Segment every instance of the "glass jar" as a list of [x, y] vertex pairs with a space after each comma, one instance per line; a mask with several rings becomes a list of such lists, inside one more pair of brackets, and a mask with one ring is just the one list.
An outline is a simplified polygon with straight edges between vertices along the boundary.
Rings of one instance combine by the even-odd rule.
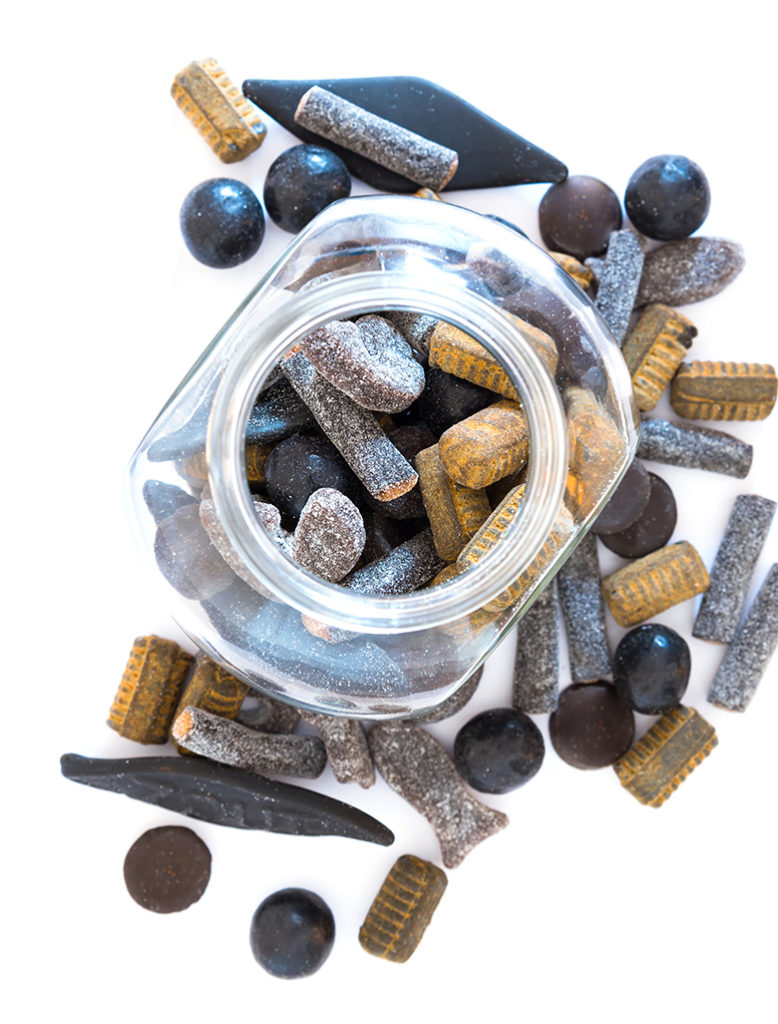
[[[326, 713], [371, 719], [426, 713], [456, 691], [502, 639], [571, 552], [621, 478], [635, 451], [637, 415], [622, 354], [587, 296], [548, 254], [505, 224], [448, 203], [401, 195], [343, 199], [324, 210], [294, 240], [191, 368], [139, 446], [128, 471], [131, 499], [143, 546], [171, 587], [176, 621], [200, 648], [252, 685], [274, 697]], [[322, 580], [296, 566], [256, 519], [246, 475], [244, 437], [256, 395], [273, 379], [280, 356], [302, 337], [327, 321], [392, 310], [420, 312], [453, 324], [484, 345], [510, 375], [527, 416], [530, 442], [523, 503], [497, 545], [471, 568], [444, 583], [399, 596], [371, 597]], [[212, 499], [229, 557], [217, 552], [199, 522], [198, 503], [205, 494]], [[556, 353], [552, 362], [536, 345], [539, 330], [551, 337]], [[304, 623], [324, 624], [333, 643], [312, 634]]]

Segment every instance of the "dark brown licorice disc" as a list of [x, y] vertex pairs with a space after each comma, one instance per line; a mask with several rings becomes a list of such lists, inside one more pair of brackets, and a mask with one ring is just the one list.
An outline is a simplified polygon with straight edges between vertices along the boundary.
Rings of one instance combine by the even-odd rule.
[[549, 717], [549, 735], [556, 753], [571, 766], [581, 769], [594, 769], [612, 765], [632, 746], [635, 730], [633, 712], [610, 683], [601, 682], [572, 684], [560, 694], [558, 707]]
[[189, 828], [178, 826], [152, 828], [139, 837], [127, 853], [124, 864], [124, 878], [129, 893], [140, 906], [157, 913], [174, 913], [185, 909], [201, 898], [210, 878], [211, 854], [204, 842]]
[[676, 503], [672, 491], [665, 481], [649, 472], [651, 489], [648, 501], [643, 512], [633, 524], [623, 531], [616, 533], [599, 534], [600, 539], [610, 550], [624, 558], [637, 558], [652, 553], [665, 545], [670, 539], [675, 529], [677, 517]]
[[643, 463], [638, 460], [633, 460], [621, 481], [596, 519], [591, 531], [597, 534], [609, 534], [622, 532], [633, 524], [644, 511], [650, 497], [651, 489], [649, 474]]

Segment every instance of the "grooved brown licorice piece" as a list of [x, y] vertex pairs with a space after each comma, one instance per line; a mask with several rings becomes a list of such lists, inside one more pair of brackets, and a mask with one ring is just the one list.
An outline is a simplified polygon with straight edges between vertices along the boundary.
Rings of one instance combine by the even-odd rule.
[[258, 486], [264, 484], [265, 478], [265, 466], [268, 457], [273, 448], [273, 444], [246, 444], [245, 449], [245, 464], [247, 481], [251, 485]]
[[397, 860], [384, 881], [368, 912], [359, 932], [359, 943], [367, 953], [398, 963], [406, 962], [418, 946], [447, 885], [446, 874], [434, 864], [412, 855], [404, 855]]
[[297, 124], [420, 185], [439, 191], [451, 180], [458, 166], [458, 157], [456, 152], [376, 115], [315, 85], [302, 96], [295, 112], [294, 119]]
[[693, 637], [729, 644], [734, 638], [751, 578], [774, 516], [776, 503], [769, 499], [754, 495], [739, 495], [736, 499], [710, 573], [711, 583], [703, 597], [693, 629]]
[[216, 762], [261, 775], [288, 775], [304, 778], [316, 778], [323, 772], [326, 762], [326, 753], [322, 741], [315, 737], [290, 734], [264, 733], [196, 707], [186, 707], [176, 716], [170, 735], [182, 748]]
[[250, 687], [203, 653], [199, 653], [195, 659], [194, 669], [181, 695], [175, 713], [175, 718], [187, 707], [199, 707], [206, 711], [228, 719], [236, 718], [244, 699], [250, 691]]
[[264, 139], [266, 131], [258, 110], [229, 79], [223, 70], [213, 58], [192, 62], [176, 75], [170, 92], [177, 104], [222, 162], [229, 163], [241, 160], [259, 147]]
[[560, 601], [565, 625], [572, 678], [574, 682], [592, 682], [612, 673], [612, 659], [606, 631], [604, 606], [602, 594], [596, 536], [589, 532], [579, 544], [562, 567], [557, 577]]
[[373, 414], [358, 405], [328, 382], [320, 375], [296, 345], [283, 357], [282, 369], [300, 397], [310, 409], [321, 428], [368, 490], [377, 500], [388, 501], [412, 489], [419, 478], [412, 467], [385, 435]]
[[714, 728], [693, 709], [681, 705], [664, 714], [638, 742], [613, 766], [623, 786], [642, 804], [653, 807], [660, 807], [697, 766], [707, 757], [718, 742]]
[[627, 330], [635, 299], [641, 279], [644, 257], [638, 236], [633, 231], [627, 229], [612, 232], [609, 238], [607, 252], [598, 277], [598, 286], [595, 304], [617, 342], [621, 343]]
[[565, 397], [568, 422], [569, 468], [566, 490], [575, 512], [584, 516], [591, 512], [611, 483], [614, 475], [614, 467], [622, 462], [625, 450], [625, 441], [616, 425], [603, 406], [591, 392], [577, 386], [568, 388]]
[[628, 627], [640, 623], [679, 603], [689, 599], [705, 591], [711, 581], [697, 550], [688, 542], [682, 541], [667, 546], [634, 561], [606, 577], [602, 583], [604, 596], [611, 612], [620, 626]]
[[409, 722], [381, 722], [369, 732], [369, 742], [375, 765], [389, 786], [397, 792], [429, 821], [439, 839], [444, 867], [456, 867], [476, 845], [509, 824], [507, 816], [482, 804], [469, 793], [446, 750], [425, 730]]
[[556, 252], [547, 253], [556, 261], [579, 286], [582, 290], [588, 294], [595, 281], [595, 276], [593, 270], [574, 257], [568, 254]]
[[682, 362], [698, 331], [692, 322], [670, 307], [660, 304], [652, 304], [645, 307], [625, 342], [622, 351], [630, 373], [637, 406], [640, 411], [648, 411], [654, 408]]
[[559, 603], [555, 578], [544, 589], [518, 623], [516, 628], [517, 642], [514, 662], [512, 701], [514, 709], [530, 714], [542, 714], [555, 710], [558, 703], [559, 675]]
[[503, 400], [480, 410], [446, 430], [439, 440], [439, 452], [446, 474], [462, 486], [478, 489], [519, 470], [527, 461], [529, 449], [529, 432], [526, 417], [520, 405], [509, 400]]
[[639, 445], [636, 454], [640, 458], [686, 468], [697, 468], [712, 472], [717, 472], [739, 478], [744, 478], [750, 470], [753, 454], [753, 446], [721, 431], [700, 427], [683, 426], [667, 420], [654, 418], [641, 421]]
[[443, 201], [442, 196], [432, 189], [425, 186], [420, 188], [413, 194], [415, 197], [429, 199], [439, 201]]
[[670, 400], [674, 411], [685, 418], [713, 420], [762, 420], [773, 411], [778, 393], [778, 378], [773, 366], [765, 364], [712, 361], [695, 361], [681, 365], [671, 383]]
[[185, 679], [193, 658], [175, 642], [153, 635], [135, 638], [123, 676], [109, 713], [108, 724], [122, 736], [143, 743], [166, 743], [168, 731]]
[[729, 284], [742, 270], [745, 262], [742, 246], [729, 240], [718, 238], [695, 237], [667, 243], [652, 250], [645, 257], [640, 286], [635, 305], [641, 306], [651, 303], [661, 303], [673, 306], [700, 301], [716, 294]]
[[728, 710], [744, 711], [753, 696], [778, 643], [778, 564], [773, 564], [744, 620], [740, 625], [710, 687], [707, 699], [717, 706]]
[[452, 562], [492, 512], [485, 490], [464, 487], [449, 478], [444, 470], [436, 444], [416, 454], [415, 462], [422, 497], [433, 535], [436, 551], [445, 561]]
[[356, 782], [364, 788], [368, 788], [375, 783], [375, 772], [366, 737], [362, 723], [358, 720], [339, 717], [303, 710], [301, 714], [304, 721], [318, 730], [321, 735], [330, 765], [337, 781], [343, 783]]

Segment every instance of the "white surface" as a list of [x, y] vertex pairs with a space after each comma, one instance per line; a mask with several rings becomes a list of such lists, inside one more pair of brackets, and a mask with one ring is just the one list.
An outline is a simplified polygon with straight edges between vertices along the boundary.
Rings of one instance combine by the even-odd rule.
[[[194, 825], [214, 853], [211, 883], [200, 903], [168, 918], [144, 912], [126, 894], [121, 873], [126, 850], [146, 828], [184, 820], [142, 803], [64, 782], [57, 767], [62, 751], [114, 757], [150, 752], [120, 739], [104, 723], [134, 635], [153, 632], [180, 639], [162, 594], [135, 552], [123, 507], [123, 470], [133, 448], [182, 375], [289, 237], [270, 224], [259, 255], [235, 271], [212, 271], [191, 259], [178, 234], [178, 208], [189, 189], [205, 178], [228, 173], [260, 190], [271, 159], [296, 141], [271, 121], [264, 146], [243, 164], [220, 165], [168, 96], [172, 75], [192, 59], [215, 55], [232, 78], [412, 74], [433, 79], [567, 162], [571, 172], [601, 176], [621, 195], [632, 170], [656, 152], [682, 152], [699, 162], [709, 177], [714, 202], [702, 233], [735, 238], [746, 247], [747, 269], [719, 298], [685, 309], [700, 329], [692, 357], [775, 361], [774, 61], [764, 6], [745, 1], [728, 10], [695, 3], [507, 5], [444, 9], [408, 4], [100, 4], [76, 1], [11, 15], [6, 83], [4, 371], [5, 557], [4, 930], [10, 942], [5, 998], [18, 1006], [8, 1020], [110, 1021], [330, 1019], [388, 1021], [502, 1019], [599, 1021], [774, 1020], [775, 822], [774, 730], [778, 705], [778, 661], [772, 664], [746, 715], [728, 715], [704, 700], [721, 650], [692, 641], [692, 677], [686, 700], [716, 726], [720, 745], [661, 810], [643, 808], [621, 789], [611, 769], [582, 773], [561, 763], [549, 745], [541, 774], [521, 791], [484, 801], [509, 813], [512, 824], [449, 872], [449, 888], [416, 955], [403, 967], [371, 958], [357, 945], [358, 926], [394, 857], [406, 851], [438, 861], [437, 843], [427, 823], [379, 781], [371, 791], [339, 787], [328, 772], [315, 787], [353, 802], [392, 826], [398, 838], [390, 849], [339, 839], [304, 839]], [[282, 982], [267, 976], [251, 957], [246, 935], [253, 910], [266, 895], [288, 884], [312, 888], [330, 904], [336, 919], [336, 947], [321, 972], [306, 981]], [[778, 499], [775, 469], [778, 418], [726, 428], [756, 446], [748, 480], [652, 465], [673, 487], [680, 508], [676, 538], [693, 541], [709, 567], [735, 496], [746, 491]], [[513, 219], [536, 238], [541, 185], [451, 195], [458, 203]], [[458, 718], [431, 728], [450, 747], [458, 727], [480, 710], [510, 702], [510, 649], [506, 644], [489, 662], [480, 691]], [[689, 638], [696, 601], [660, 616]], [[778, 558], [778, 527], [774, 526], [755, 580]], [[603, 571], [621, 563], [603, 552]]]

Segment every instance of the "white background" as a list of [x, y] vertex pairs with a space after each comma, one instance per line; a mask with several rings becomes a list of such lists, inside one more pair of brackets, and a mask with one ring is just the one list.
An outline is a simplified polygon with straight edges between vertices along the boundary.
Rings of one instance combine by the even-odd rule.
[[[697, 160], [709, 176], [713, 200], [703, 233], [733, 238], [745, 246], [747, 269], [720, 297], [684, 310], [699, 327], [692, 358], [775, 361], [774, 53], [763, 4], [617, 3], [496, 4], [438, 8], [406, 3], [92, 3], [75, 0], [6, 16], [3, 138], [4, 554], [3, 879], [7, 1020], [109, 1021], [372, 1020], [682, 1021], [774, 1021], [776, 885], [775, 762], [778, 662], [773, 663], [744, 716], [718, 711], [704, 699], [722, 651], [694, 640], [688, 701], [716, 726], [720, 745], [662, 809], [645, 809], [621, 789], [611, 769], [581, 773], [560, 761], [548, 744], [542, 772], [521, 791], [484, 800], [509, 814], [512, 823], [450, 872], [448, 889], [421, 945], [407, 965], [393, 965], [368, 956], [356, 942], [359, 925], [394, 857], [407, 851], [440, 862], [430, 826], [379, 780], [371, 791], [337, 785], [328, 771], [314, 786], [358, 805], [390, 825], [398, 837], [390, 849], [339, 839], [305, 839], [192, 825], [213, 853], [212, 879], [201, 901], [185, 913], [164, 917], [141, 910], [128, 896], [121, 877], [125, 851], [146, 828], [185, 820], [163, 810], [67, 782], [58, 773], [61, 752], [117, 757], [150, 752], [116, 736], [104, 723], [134, 636], [153, 632], [187, 642], [167, 614], [167, 600], [134, 549], [122, 494], [124, 468], [136, 444], [190, 364], [290, 237], [270, 223], [259, 255], [240, 268], [218, 272], [195, 263], [179, 238], [178, 211], [185, 194], [203, 179], [228, 173], [261, 190], [269, 163], [296, 140], [270, 121], [264, 146], [243, 163], [225, 167], [215, 158], [168, 96], [174, 74], [191, 60], [214, 55], [232, 78], [410, 74], [435, 80], [565, 161], [572, 172], [598, 175], [622, 195], [631, 171], [650, 155], [676, 151]], [[250, 917], [263, 897], [288, 884], [317, 890], [333, 909], [338, 934], [332, 956], [316, 976], [296, 983], [273, 980], [253, 961], [247, 940]], [[693, 541], [709, 568], [736, 494], [755, 493], [777, 499], [778, 414], [761, 424], [733, 424], [730, 431], [756, 446], [748, 480], [652, 465], [673, 487], [680, 510], [675, 538]], [[453, 201], [514, 220], [535, 238], [542, 185], [454, 194]], [[456, 730], [477, 711], [510, 703], [510, 640], [489, 662], [478, 695], [458, 717], [431, 729], [450, 749]], [[689, 638], [697, 604], [689, 601], [659, 618]], [[759, 583], [778, 554], [778, 525], [774, 526], [756, 575]], [[603, 572], [621, 563], [602, 549]]]

